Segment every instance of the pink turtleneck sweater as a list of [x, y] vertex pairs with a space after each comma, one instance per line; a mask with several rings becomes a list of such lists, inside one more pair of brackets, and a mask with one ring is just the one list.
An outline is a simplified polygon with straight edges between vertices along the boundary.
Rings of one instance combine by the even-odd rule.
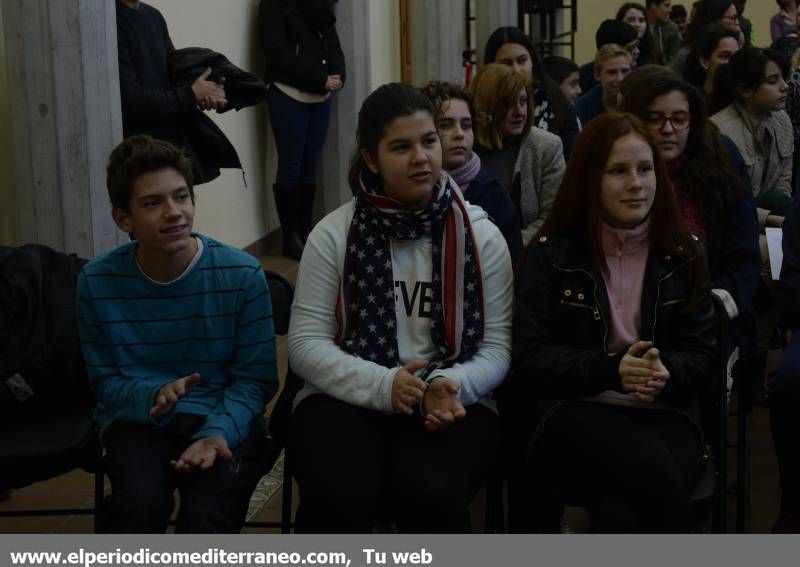
[[608, 352], [613, 355], [641, 338], [641, 300], [644, 276], [650, 246], [649, 231], [649, 218], [633, 229], [614, 228], [601, 221], [600, 235], [608, 269], [601, 270], [607, 288], [610, 310], [610, 322]]
[[[649, 219], [633, 229], [620, 229], [601, 223], [600, 234], [608, 268], [601, 271], [606, 285], [610, 308], [610, 322], [608, 352], [612, 355], [624, 349], [641, 338], [641, 299], [646, 266], [650, 246]], [[665, 408], [658, 402], [645, 402], [640, 400], [633, 394], [607, 390], [584, 399], [595, 402], [641, 408], [650, 410]]]

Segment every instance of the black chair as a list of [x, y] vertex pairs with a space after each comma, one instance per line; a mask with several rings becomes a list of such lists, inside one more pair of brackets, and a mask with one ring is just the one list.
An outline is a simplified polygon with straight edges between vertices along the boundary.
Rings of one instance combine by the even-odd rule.
[[[294, 288], [291, 282], [278, 273], [265, 269], [264, 273], [270, 290], [274, 326], [276, 335], [284, 335], [288, 334], [291, 312], [291, 307], [294, 296]], [[282, 509], [280, 522], [268, 521], [245, 521], [244, 528], [280, 528], [282, 533], [290, 533], [292, 525], [291, 517], [292, 513], [292, 478], [288, 459], [284, 456], [284, 465], [282, 485]], [[290, 377], [294, 375], [289, 371], [282, 391], [277, 402], [270, 420], [270, 429], [273, 435], [274, 451], [276, 461], [280, 451], [286, 445], [281, 437], [276, 435], [271, 421], [275, 420], [282, 421], [280, 417], [275, 415], [277, 410], [279, 414], [283, 409], [282, 401], [288, 388], [295, 388], [294, 382], [289, 386]]]
[[[726, 485], [727, 479], [727, 367], [729, 342], [727, 312], [721, 300], [712, 294], [715, 311], [715, 323], [717, 342], [713, 375], [706, 390], [700, 394], [700, 417], [705, 447], [703, 467], [694, 485], [690, 496], [696, 517], [695, 532], [726, 533], [727, 515]], [[528, 470], [534, 476], [532, 492], [525, 494], [530, 499], [528, 505], [532, 508], [529, 512], [535, 519], [527, 526], [534, 531], [549, 533], [557, 532], [560, 527], [560, 516], [565, 506], [585, 508], [586, 502], [583, 496], [576, 492], [564, 492], [553, 488], [541, 474]]]
[[[86, 261], [71, 255], [63, 254], [41, 245], [27, 245], [16, 249], [0, 247], [2, 282], [0, 308], [0, 327], [8, 331], [4, 336], [0, 359], [0, 377], [5, 383], [31, 384], [30, 398], [21, 395], [18, 407], [4, 408], [0, 428], [0, 492], [23, 488], [37, 482], [48, 480], [78, 468], [94, 473], [94, 502], [102, 502], [104, 485], [101, 447], [92, 416], [94, 403], [80, 352], [75, 314], [75, 286], [79, 270]], [[14, 509], [0, 511], [0, 517], [94, 515], [94, 529], [98, 532], [102, 521], [96, 504], [93, 508]]]
[[736, 479], [727, 490], [727, 494], [733, 495], [736, 504], [735, 523], [735, 533], [749, 533], [751, 509], [751, 493], [750, 454], [752, 443], [752, 431], [751, 426], [754, 407], [754, 399], [753, 388], [764, 372], [764, 360], [751, 354], [742, 356], [737, 362], [733, 369], [734, 378], [733, 391], [736, 397], [736, 409], [729, 414], [735, 421], [736, 436], [735, 440], [728, 440], [728, 448], [736, 450]]
[[281, 275], [275, 272], [265, 269], [264, 272], [270, 291], [273, 314], [273, 322], [276, 335], [284, 335], [288, 334], [291, 312], [291, 307], [294, 296], [294, 287], [291, 282]]
[[[62, 410], [46, 416], [37, 415], [26, 421], [3, 424], [0, 428], [0, 491], [23, 488], [33, 483], [50, 479], [80, 467], [94, 474], [94, 502], [102, 502], [104, 485], [101, 448], [92, 417], [93, 403], [67, 407]], [[97, 507], [85, 508], [63, 508], [0, 510], [0, 517], [62, 516], [69, 515], [94, 515], [94, 530], [99, 533], [101, 525], [100, 515]]]
[[693, 489], [692, 498], [698, 517], [698, 528], [703, 531], [710, 531], [714, 533], [727, 533], [727, 499], [726, 495], [727, 475], [727, 423], [728, 407], [727, 384], [727, 366], [729, 355], [729, 339], [727, 311], [721, 299], [712, 293], [715, 309], [715, 320], [718, 344], [716, 355], [714, 375], [708, 389], [701, 398], [701, 424], [706, 445], [706, 464]]

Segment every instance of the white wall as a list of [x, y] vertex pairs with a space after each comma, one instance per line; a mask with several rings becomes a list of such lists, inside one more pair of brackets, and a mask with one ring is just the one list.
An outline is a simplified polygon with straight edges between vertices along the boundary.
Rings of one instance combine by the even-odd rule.
[[[256, 107], [220, 114], [210, 113], [238, 151], [247, 179], [246, 188], [239, 170], [223, 170], [217, 181], [197, 187], [198, 205], [195, 225], [196, 229], [233, 245], [243, 247], [254, 242], [278, 226], [271, 189], [276, 170], [277, 158], [265, 104]], [[236, 65], [261, 75], [263, 70], [263, 57], [260, 47], [257, 22], [259, 0], [150, 0], [151, 4], [160, 10], [167, 21], [173, 43], [176, 47], [199, 46], [208, 47], [223, 53]], [[400, 80], [399, 0], [370, 0], [370, 82], [373, 88], [387, 82]], [[364, 72], [348, 63], [348, 75]]]
[[[224, 170], [216, 181], [197, 187], [198, 206], [194, 224], [197, 230], [238, 247], [245, 247], [278, 227], [271, 187], [276, 171], [277, 158], [265, 104], [221, 114], [208, 114], [221, 128], [237, 150], [246, 175], [246, 187], [240, 170]], [[258, 33], [258, 0], [148, 0], [166, 19], [173, 43], [177, 48], [193, 46], [209, 47], [224, 54], [236, 65], [260, 76], [263, 71], [263, 62]], [[371, 49], [368, 69], [353, 68], [348, 60], [348, 76], [368, 71], [370, 83], [374, 87], [387, 82], [400, 80], [399, 0], [369, 0]], [[2, 35], [2, 15], [0, 11], [0, 244], [18, 245], [15, 197], [16, 187], [13, 180], [10, 134], [7, 117], [8, 105]], [[347, 161], [351, 148], [347, 148], [347, 155], [332, 156]], [[352, 116], [352, 126], [355, 130], [356, 118]]]
[[401, 81], [400, 37], [399, 0], [370, 0], [369, 7], [369, 17], [371, 33], [370, 74], [370, 83], [373, 90], [384, 83]]
[[[265, 104], [238, 111], [229, 111], [223, 114], [209, 113], [230, 140], [238, 152], [246, 177], [247, 187], [239, 170], [222, 170], [221, 176], [212, 182], [198, 187], [196, 191], [198, 200], [195, 229], [240, 248], [252, 243], [278, 225], [270, 190], [275, 170], [275, 154], [270, 133], [266, 128], [267, 116]], [[149, 0], [150, 4], [160, 10], [167, 22], [172, 40], [176, 48], [195, 46], [207, 47], [223, 53], [237, 66], [260, 75], [263, 71], [263, 59], [258, 40], [257, 17], [259, 0]]]

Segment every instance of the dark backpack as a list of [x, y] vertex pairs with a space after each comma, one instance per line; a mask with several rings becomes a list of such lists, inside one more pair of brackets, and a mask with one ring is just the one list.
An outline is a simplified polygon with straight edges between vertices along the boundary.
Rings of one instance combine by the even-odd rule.
[[55, 251], [46, 246], [31, 244], [17, 248], [0, 247], [0, 421], [13, 420], [17, 415], [43, 412], [61, 405], [92, 398], [81, 353], [76, 321], [76, 283], [80, 271], [87, 260]]

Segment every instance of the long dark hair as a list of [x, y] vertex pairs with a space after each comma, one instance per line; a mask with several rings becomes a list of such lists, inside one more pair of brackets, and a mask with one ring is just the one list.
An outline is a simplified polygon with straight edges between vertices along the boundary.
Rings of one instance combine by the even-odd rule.
[[[683, 94], [687, 98], [691, 120], [687, 143], [682, 155], [686, 161], [681, 174], [688, 194], [696, 204], [707, 225], [719, 221], [723, 210], [726, 195], [731, 195], [737, 198], [745, 198], [745, 188], [740, 177], [734, 170], [728, 153], [721, 142], [719, 129], [706, 118], [703, 96], [699, 90], [683, 80], [673, 70], [660, 67], [647, 73], [646, 79], [636, 82], [635, 87], [625, 91], [622, 98], [621, 109], [643, 119], [652, 103], [657, 97], [677, 91]], [[636, 81], [638, 70], [631, 73], [632, 81]]]
[[691, 51], [687, 57], [684, 77], [689, 83], [703, 90], [706, 80], [707, 70], [703, 68], [700, 62], [700, 58], [710, 59], [722, 39], [727, 38], [738, 40], [737, 34], [720, 24], [710, 24], [701, 30], [692, 47]]
[[745, 47], [735, 53], [728, 64], [719, 67], [715, 76], [712, 109], [712, 113], [718, 112], [734, 102], [743, 103], [742, 90], [756, 89], [764, 80], [767, 63], [772, 60], [780, 69], [784, 78], [787, 78], [789, 71], [789, 63], [785, 56], [779, 51], [769, 48]]
[[647, 23], [647, 13], [646, 8], [639, 3], [635, 2], [626, 2], [617, 10], [616, 19], [619, 21], [624, 21], [625, 14], [632, 8], [642, 13], [645, 17], [646, 28], [644, 34], [639, 40], [639, 56], [637, 60], [637, 67], [651, 63], [658, 63], [654, 60], [656, 55], [654, 52], [651, 34], [649, 32], [649, 23]]
[[579, 72], [579, 66], [572, 60], [564, 57], [553, 55], [543, 58], [543, 65], [552, 79], [560, 85], [573, 73]]
[[351, 160], [349, 172], [349, 184], [354, 195], [360, 190], [359, 176], [363, 175], [373, 175], [367, 166], [362, 154], [365, 150], [377, 159], [378, 147], [380, 141], [391, 122], [397, 118], [411, 115], [420, 111], [429, 113], [433, 121], [437, 113], [430, 100], [419, 90], [413, 86], [401, 83], [389, 83], [379, 87], [365, 99], [359, 111], [356, 135], [356, 150]]
[[550, 78], [544, 66], [529, 37], [520, 28], [508, 26], [496, 29], [488, 39], [484, 51], [484, 64], [494, 63], [497, 53], [505, 43], [515, 43], [524, 47], [528, 52], [531, 59], [533, 68], [532, 77], [534, 90], [542, 88], [546, 93], [554, 114], [554, 122], [551, 129], [552, 133], [561, 133], [567, 125], [566, 121], [570, 104], [560, 89], [560, 85]]
[[[651, 249], [658, 254], [691, 258], [697, 256], [697, 246], [683, 220], [673, 193], [667, 169], [650, 134], [637, 117], [627, 113], [604, 113], [587, 124], [578, 137], [551, 211], [537, 235], [559, 235], [579, 238], [588, 243], [597, 266], [600, 270], [606, 265], [605, 256], [598, 234], [602, 217], [601, 188], [602, 179], [610, 153], [616, 141], [628, 134], [637, 135], [647, 142], [652, 151], [657, 187], [649, 216]], [[692, 288], [699, 282], [699, 272], [704, 268], [694, 261], [690, 276]]]
[[697, 40], [703, 28], [711, 24], [719, 23], [722, 16], [733, 4], [733, 0], [701, 0], [695, 5], [697, 6], [693, 16], [687, 27], [686, 39], [684, 38], [684, 45], [693, 45]]

